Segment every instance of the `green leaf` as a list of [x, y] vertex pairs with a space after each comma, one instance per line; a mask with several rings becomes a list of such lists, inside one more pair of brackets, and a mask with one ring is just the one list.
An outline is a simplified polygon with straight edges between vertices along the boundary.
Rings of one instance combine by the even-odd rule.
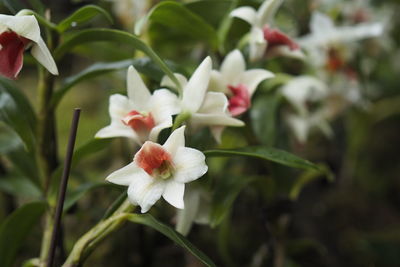
[[321, 171], [309, 170], [305, 171], [298, 179], [296, 179], [292, 186], [290, 191], [289, 194], [290, 199], [295, 200], [296, 200], [303, 189], [304, 187], [313, 181], [320, 178], [324, 177], [324, 176], [320, 174], [326, 174], [327, 180], [331, 182], [335, 181], [334, 180], [334, 176], [329, 169], [325, 166], [320, 166], [320, 169], [324, 171], [322, 173]]
[[0, 177], [0, 190], [7, 193], [12, 194], [12, 195], [24, 198], [31, 198], [36, 199], [41, 198], [42, 194], [39, 188], [30, 180], [25, 177], [16, 175], [8, 175], [10, 176]]
[[61, 33], [67, 30], [72, 27], [75, 27], [90, 20], [94, 17], [98, 15], [102, 15], [111, 23], [113, 23], [113, 20], [110, 14], [105, 10], [95, 5], [88, 5], [79, 9], [67, 18], [60, 22], [57, 26], [57, 30]]
[[124, 43], [132, 46], [142, 51], [158, 65], [162, 71], [172, 79], [179, 89], [181, 86], [173, 73], [163, 60], [148, 46], [145, 43], [135, 36], [129, 33], [123, 31], [107, 29], [89, 29], [85, 30], [79, 31], [74, 34], [57, 48], [54, 53], [55, 57], [59, 59], [67, 52], [76, 46], [86, 43], [100, 41], [105, 41], [109, 42], [111, 41], [119, 43]]
[[254, 102], [250, 111], [250, 116], [252, 120], [252, 126], [255, 134], [260, 142], [265, 145], [269, 146], [273, 146], [275, 142], [277, 125], [276, 124], [277, 114], [280, 104], [282, 100], [282, 95], [278, 93], [274, 93], [273, 95], [269, 95], [256, 97]]
[[205, 157], [220, 157], [241, 156], [252, 157], [274, 162], [283, 165], [295, 168], [317, 170], [321, 170], [319, 166], [307, 160], [301, 158], [295, 155], [285, 151], [273, 148], [260, 146], [258, 147], [248, 147], [233, 149], [221, 149], [204, 151]]
[[3, 5], [4, 5], [8, 8], [11, 13], [15, 14], [20, 10], [26, 7], [20, 2], [22, 1], [16, 0], [2, 0]]
[[197, 15], [201, 17], [215, 28], [217, 28], [220, 24], [225, 15], [228, 13], [233, 2], [230, 0], [203, 0], [201, 1], [195, 1], [185, 4], [185, 7]]
[[241, 191], [248, 185], [256, 180], [256, 178], [247, 177], [239, 176], [226, 176], [228, 175], [219, 178], [213, 195], [213, 201], [212, 208], [210, 216], [210, 223], [212, 228], [220, 224], [226, 217], [230, 212], [232, 206], [235, 200]]
[[216, 266], [216, 264], [211, 261], [211, 259], [198, 249], [189, 241], [183, 236], [174, 230], [170, 227], [160, 222], [153, 217], [149, 214], [131, 214], [127, 217], [130, 222], [142, 224], [150, 227], [165, 235], [165, 236], [169, 238], [177, 244], [184, 248], [189, 252], [196, 257], [203, 263], [207, 266]]
[[41, 216], [46, 209], [46, 204], [42, 202], [35, 202], [24, 205], [15, 211], [9, 216], [6, 219], [0, 226], [0, 266], [4, 267], [8, 267], [12, 266], [18, 251], [23, 244], [26, 238], [30, 233], [34, 226], [38, 223]]
[[218, 44], [218, 37], [215, 29], [202, 18], [196, 14], [192, 12], [186, 7], [180, 3], [169, 1], [164, 1], [155, 6], [148, 14], [145, 18], [142, 18], [135, 28], [135, 33], [140, 34], [143, 30], [144, 25], [148, 22], [157, 23], [164, 25], [186, 35], [191, 37], [196, 40], [206, 41], [211, 47], [216, 48]]
[[37, 168], [35, 158], [24, 149], [24, 145], [17, 133], [3, 122], [0, 121], [0, 155], [5, 155], [11, 162], [18, 172], [29, 178], [37, 184], [39, 183], [38, 178]]
[[28, 151], [34, 151], [34, 146], [35, 140], [34, 136], [36, 125], [36, 119], [32, 108], [30, 104], [23, 94], [9, 82], [2, 78], [0, 78], [0, 121], [2, 121], [15, 131], [23, 141]]
[[[70, 77], [65, 80], [60, 89], [56, 91], [52, 99], [51, 105], [56, 106], [67, 92], [74, 86], [80, 82], [89, 79], [99, 76], [106, 73], [123, 69], [127, 69], [131, 65], [135, 67], [138, 71], [152, 78], [157, 81], [160, 81], [164, 75], [161, 69], [156, 65], [148, 58], [139, 58], [107, 63], [96, 63], [81, 71], [77, 74]], [[171, 62], [167, 62], [168, 66], [174, 70], [178, 68], [176, 65]]]

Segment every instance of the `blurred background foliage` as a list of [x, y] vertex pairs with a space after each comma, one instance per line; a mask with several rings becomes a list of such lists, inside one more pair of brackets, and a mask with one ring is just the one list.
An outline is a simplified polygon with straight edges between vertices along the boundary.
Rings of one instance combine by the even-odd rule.
[[[400, 266], [400, 94], [399, 88], [400, 64], [400, 8], [398, 0], [365, 1], [375, 20], [387, 19], [388, 29], [384, 36], [360, 42], [350, 65], [360, 74], [363, 93], [369, 100], [369, 109], [350, 107], [332, 122], [334, 136], [329, 139], [317, 132], [313, 133], [306, 144], [300, 144], [289, 134], [290, 130], [282, 119], [287, 106], [279, 93], [277, 86], [268, 81], [263, 83], [255, 96], [252, 109], [245, 118], [253, 127], [244, 129], [228, 129], [224, 134], [221, 147], [227, 148], [250, 144], [261, 144], [285, 149], [317, 163], [326, 164], [333, 172], [336, 180], [318, 179], [309, 173], [286, 168], [259, 160], [240, 158], [208, 158], [210, 171], [204, 179], [223, 192], [230, 192], [227, 199], [215, 192], [217, 227], [194, 225], [188, 238], [220, 266], [331, 267], [344, 266], [393, 267]], [[231, 27], [227, 27], [226, 41], [222, 48], [215, 45], [214, 38], [225, 30], [221, 27], [234, 1], [184, 1], [186, 9], [207, 21], [209, 31], [192, 32], [189, 24], [187, 32], [170, 26], [181, 21], [174, 17], [172, 21], [154, 20], [148, 27], [144, 38], [157, 53], [177, 70], [189, 74], [203, 57], [210, 53], [214, 59], [220, 59], [235, 47], [250, 27], [242, 21], [233, 19]], [[107, 174], [130, 161], [134, 145], [125, 140], [116, 139], [98, 142], [93, 148], [96, 152], [78, 162], [74, 167], [69, 186], [69, 196], [79, 200], [71, 206], [63, 220], [65, 249], [69, 251], [78, 237], [103, 216], [105, 210], [124, 189], [102, 183]], [[159, 233], [140, 225], [128, 225], [100, 245], [89, 258], [85, 266], [202, 266], [196, 260]], [[72, 108], [79, 107], [83, 109], [77, 141], [78, 148], [91, 141], [98, 130], [108, 124], [108, 96], [114, 93], [124, 93], [126, 68], [81, 83], [73, 88], [61, 102], [56, 115], [60, 149], [59, 154], [64, 156]], [[59, 22], [75, 10], [87, 4], [96, 4], [111, 12], [114, 22], [111, 27], [132, 32], [136, 21], [159, 1], [94, 1], [74, 0], [42, 1], [45, 5], [41, 6], [38, 1], [20, 1], [26, 7], [37, 10], [50, 8], [52, 21]], [[128, 59], [142, 54], [126, 44], [99, 42], [80, 45], [58, 64], [62, 78], [76, 74], [95, 62], [110, 62]], [[314, 8], [330, 15], [338, 25], [344, 21], [343, 4], [348, 1], [327, 1], [307, 0], [301, 1], [287, 0], [279, 12], [275, 24], [292, 36], [306, 34], [311, 13]], [[34, 186], [16, 180], [22, 174], [13, 172], [10, 160], [0, 157], [0, 221], [17, 207], [38, 197]], [[23, 73], [17, 83], [35, 106], [36, 73], [31, 58], [26, 58]], [[289, 59], [276, 58], [264, 62], [268, 70], [296, 75], [307, 71], [303, 63]], [[15, 266], [20, 266], [24, 260], [37, 256], [41, 237], [41, 228], [37, 226], [24, 244]], [[175, 209], [162, 202], [151, 210], [152, 215], [173, 226]], [[205, 129], [188, 141], [203, 149], [212, 148], [216, 144], [197, 141], [210, 134]], [[98, 17], [86, 24], [76, 27], [110, 27], [106, 20]], [[162, 76], [145, 76], [151, 89], [155, 89]], [[239, 1], [239, 5], [259, 6], [262, 1]], [[0, 13], [11, 13], [6, 7], [11, 1], [3, 1]], [[304, 186], [297, 195], [293, 188], [302, 182]], [[10, 187], [7, 179], [15, 179]], [[247, 140], [242, 140], [239, 134], [244, 134]], [[84, 194], [89, 188], [91, 194]]]

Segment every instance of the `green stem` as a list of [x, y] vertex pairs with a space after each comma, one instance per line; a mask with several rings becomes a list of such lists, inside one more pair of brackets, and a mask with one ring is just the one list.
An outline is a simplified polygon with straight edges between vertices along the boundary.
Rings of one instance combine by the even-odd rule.
[[[57, 168], [59, 164], [58, 157], [58, 151], [56, 133], [55, 110], [50, 104], [53, 94], [55, 77], [42, 67], [39, 67], [39, 77], [37, 93], [38, 93], [38, 116], [37, 139], [37, 156], [40, 169], [41, 181], [44, 194], [46, 196], [48, 195], [53, 173]], [[45, 222], [40, 255], [40, 266], [44, 266], [47, 260], [51, 240], [52, 230], [54, 226], [54, 208], [50, 202], [49, 207], [45, 217]], [[47, 30], [48, 42], [48, 46], [50, 49], [59, 43], [57, 37], [52, 31]]]
[[182, 112], [184, 113], [180, 113], [176, 118], [173, 125], [172, 130], [173, 131], [180, 127], [183, 123], [191, 117], [191, 114], [187, 112]]
[[121, 204], [121, 205], [109, 218], [101, 221], [97, 224], [79, 239], [75, 244], [69, 256], [66, 261], [62, 266], [65, 267], [74, 267], [81, 266], [86, 258], [90, 255], [97, 245], [109, 235], [119, 229], [128, 218], [130, 214], [128, 213], [133, 210], [134, 206], [127, 200]]

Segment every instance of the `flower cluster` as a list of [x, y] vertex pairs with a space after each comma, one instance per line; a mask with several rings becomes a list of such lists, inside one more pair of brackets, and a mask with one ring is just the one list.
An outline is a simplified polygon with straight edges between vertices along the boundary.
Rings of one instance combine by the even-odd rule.
[[[184, 184], [197, 179], [206, 173], [205, 156], [198, 150], [185, 147], [185, 138], [184, 134], [186, 126], [182, 126], [172, 132], [168, 139], [162, 146], [157, 143], [160, 132], [173, 126], [173, 116], [177, 114], [175, 125], [181, 117], [191, 133], [195, 132], [204, 127], [209, 127], [216, 140], [220, 142], [223, 129], [230, 126], [238, 127], [245, 125], [242, 121], [233, 117], [243, 113], [250, 107], [252, 95], [261, 81], [273, 77], [271, 72], [260, 69], [256, 69], [245, 71], [245, 62], [241, 53], [236, 49], [228, 55], [221, 66], [221, 71], [212, 70], [212, 62], [210, 57], [205, 58], [188, 80], [182, 74], [174, 74], [183, 90], [179, 96], [165, 88], [158, 89], [151, 93], [133, 66], [129, 67], [127, 75], [127, 96], [116, 94], [110, 97], [109, 111], [111, 123], [97, 132], [96, 138], [125, 137], [130, 138], [141, 147], [129, 165], [108, 175], [107, 180], [116, 184], [128, 186], [128, 196], [131, 203], [141, 206], [142, 212], [147, 212], [161, 196], [172, 205], [180, 209], [184, 209]], [[168, 87], [177, 87], [167, 75], [161, 82], [161, 86]]]

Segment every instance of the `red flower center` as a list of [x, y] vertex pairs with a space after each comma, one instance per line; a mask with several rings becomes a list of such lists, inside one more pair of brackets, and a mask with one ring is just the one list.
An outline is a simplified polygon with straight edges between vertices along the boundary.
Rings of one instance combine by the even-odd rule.
[[14, 32], [6, 31], [0, 34], [0, 74], [6, 77], [11, 79], [15, 79], [20, 71], [22, 67], [23, 63], [23, 53], [26, 47], [31, 41], [28, 39], [18, 35]]
[[295, 42], [289, 37], [280, 31], [276, 29], [271, 29], [268, 25], [263, 28], [264, 38], [268, 43], [268, 48], [271, 48], [282, 45], [287, 46], [292, 50], [296, 50], [300, 48], [298, 44]]
[[130, 127], [136, 132], [140, 134], [141, 133], [148, 133], [155, 125], [155, 123], [151, 113], [145, 114], [139, 112], [135, 110], [133, 110], [127, 114], [122, 120], [122, 122], [126, 125]]
[[173, 170], [173, 166], [171, 156], [161, 145], [148, 141], [147, 141], [137, 153], [134, 158], [135, 163], [144, 170], [150, 175], [155, 178], [159, 178], [166, 179], [171, 177]]
[[228, 108], [232, 116], [237, 116], [243, 113], [249, 108], [251, 104], [250, 97], [249, 93], [245, 85], [241, 84], [240, 84], [236, 86], [228, 85], [228, 87], [233, 95], [229, 98], [229, 104]]

